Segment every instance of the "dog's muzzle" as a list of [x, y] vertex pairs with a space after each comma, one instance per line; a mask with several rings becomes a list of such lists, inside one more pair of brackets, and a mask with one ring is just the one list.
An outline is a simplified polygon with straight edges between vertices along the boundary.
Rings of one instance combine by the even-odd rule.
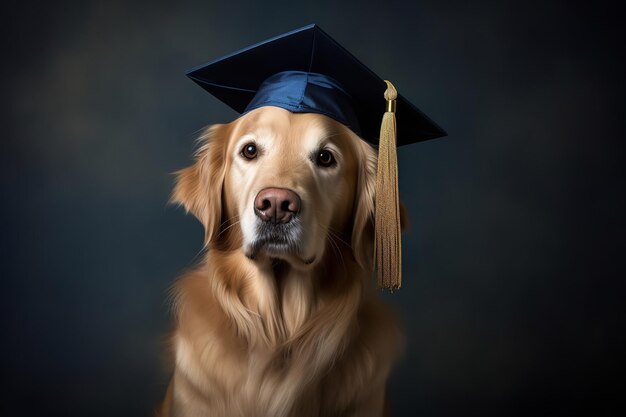
[[247, 253], [248, 257], [254, 258], [262, 248], [270, 254], [277, 255], [289, 253], [298, 255], [301, 251], [302, 225], [299, 215], [302, 207], [302, 201], [299, 195], [292, 190], [281, 188], [265, 188], [259, 192], [254, 201], [254, 210], [257, 220], [255, 227], [255, 238]]

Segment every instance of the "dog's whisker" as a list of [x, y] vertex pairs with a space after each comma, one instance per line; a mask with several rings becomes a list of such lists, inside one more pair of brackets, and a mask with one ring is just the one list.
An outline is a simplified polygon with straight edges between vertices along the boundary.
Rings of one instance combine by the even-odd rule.
[[220, 236], [229, 229], [236, 225], [240, 223], [240, 221], [236, 221], [227, 227], [221, 230], [216, 237], [218, 237]]
[[346, 271], [347, 273], [347, 266], [346, 266], [342, 251], [338, 244], [336, 240], [338, 239], [347, 246], [351, 249], [351, 246], [349, 245], [334, 232], [333, 231], [330, 227], [326, 227], [325, 230], [326, 229], [328, 239], [333, 245], [336, 249], [337, 250], [335, 251], [339, 253], [339, 257], [343, 267], [345, 273]]
[[[332, 233], [334, 237], [346, 246], [352, 250], [352, 246], [342, 238], [341, 233], [333, 229], [333, 228], [329, 226], [317, 225], [326, 233]], [[313, 209], [318, 215], [321, 211], [321, 209], [314, 207]]]
[[332, 235], [327, 235], [328, 239], [336, 248], [339, 255], [339, 258], [341, 262], [344, 272], [345, 273], [347, 272], [347, 268], [344, 260], [343, 255], [341, 251], [337, 245], [337, 243], [333, 241], [333, 239]]
[[332, 234], [338, 240], [349, 248], [352, 249], [352, 246], [345, 241], [337, 232], [330, 228], [328, 228], [328, 232]]
[[330, 246], [333, 251], [333, 253], [335, 253], [338, 260], [341, 256], [341, 252], [336, 243], [333, 241], [332, 236], [328, 235], [326, 237], [328, 242], [330, 243]]
[[323, 230], [329, 234], [331, 234], [338, 240], [352, 250], [352, 246], [345, 241], [340, 235], [339, 232], [336, 231], [329, 226], [325, 227], [321, 225], [319, 225]]
[[219, 228], [223, 227], [223, 226], [232, 220], [238, 219], [241, 216], [237, 215], [235, 215], [230, 218], [226, 220], [220, 224]]
[[330, 244], [330, 246], [334, 253], [336, 258], [341, 261], [342, 266], [345, 272], [347, 269], [343, 256], [342, 252], [337, 243], [334, 239], [337, 238], [332, 235], [334, 234], [329, 228], [325, 228], [321, 225], [317, 225], [321, 228], [320, 229], [326, 232], [326, 239]]
[[335, 255], [335, 259], [336, 258], [340, 260], [344, 270], [347, 270], [344, 258], [340, 248], [336, 240], [338, 240], [352, 250], [352, 247], [347, 243], [336, 233], [329, 227], [325, 227], [319, 223], [317, 226], [322, 232], [325, 235], [330, 247]]

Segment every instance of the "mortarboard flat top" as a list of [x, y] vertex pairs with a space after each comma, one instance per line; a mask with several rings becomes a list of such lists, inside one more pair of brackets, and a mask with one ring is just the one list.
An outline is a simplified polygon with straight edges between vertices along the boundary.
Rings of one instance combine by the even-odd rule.
[[[380, 119], [385, 110], [385, 101], [383, 94], [387, 87], [385, 82], [315, 24], [312, 24], [248, 47], [188, 71], [187, 75], [207, 91], [239, 113], [243, 113], [264, 105], [271, 105], [285, 108], [294, 112], [311, 112], [325, 114], [345, 124], [370, 143], [377, 144], [380, 132]], [[446, 132], [402, 96], [398, 94], [396, 111], [398, 122], [397, 146], [445, 136]]]

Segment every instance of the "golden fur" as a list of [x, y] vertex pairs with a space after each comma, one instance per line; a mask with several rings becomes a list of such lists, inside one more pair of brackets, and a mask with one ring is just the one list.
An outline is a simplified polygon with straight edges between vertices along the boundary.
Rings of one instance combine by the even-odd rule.
[[[385, 385], [391, 366], [401, 350], [402, 336], [392, 314], [377, 299], [372, 277], [374, 188], [376, 171], [376, 151], [351, 131], [328, 117], [316, 114], [296, 114], [274, 107], [261, 107], [227, 124], [211, 126], [202, 135], [194, 164], [178, 172], [172, 200], [182, 205], [202, 222], [205, 229], [205, 256], [200, 264], [177, 280], [172, 290], [175, 327], [170, 339], [174, 360], [173, 375], [164, 401], [158, 412], [160, 416], [285, 417], [290, 416], [383, 416], [385, 407]], [[247, 225], [253, 218], [250, 202], [263, 187], [290, 188], [301, 196], [304, 231], [300, 252], [273, 255], [261, 253], [252, 260], [245, 254]], [[321, 145], [331, 148], [338, 159], [334, 169], [319, 169], [307, 156]], [[246, 161], [239, 154], [242, 144], [252, 140], [264, 151], [256, 161]], [[313, 262], [303, 262], [312, 256]]]

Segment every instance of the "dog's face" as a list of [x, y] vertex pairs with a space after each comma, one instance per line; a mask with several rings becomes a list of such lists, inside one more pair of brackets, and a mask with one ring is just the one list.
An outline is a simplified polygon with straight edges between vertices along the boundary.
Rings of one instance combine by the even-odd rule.
[[357, 261], [366, 267], [371, 257], [370, 237], [364, 235], [370, 233], [373, 210], [376, 157], [374, 150], [346, 127], [328, 117], [317, 114], [295, 114], [280, 108], [267, 106], [254, 110], [227, 125], [216, 125], [208, 129], [201, 139], [202, 145], [197, 154], [195, 164], [179, 172], [173, 199], [182, 204], [199, 218], [205, 226], [207, 244], [217, 244], [223, 239], [242, 250], [248, 258], [261, 260], [274, 258], [283, 259], [296, 268], [308, 268], [321, 260], [329, 244], [350, 246]]

